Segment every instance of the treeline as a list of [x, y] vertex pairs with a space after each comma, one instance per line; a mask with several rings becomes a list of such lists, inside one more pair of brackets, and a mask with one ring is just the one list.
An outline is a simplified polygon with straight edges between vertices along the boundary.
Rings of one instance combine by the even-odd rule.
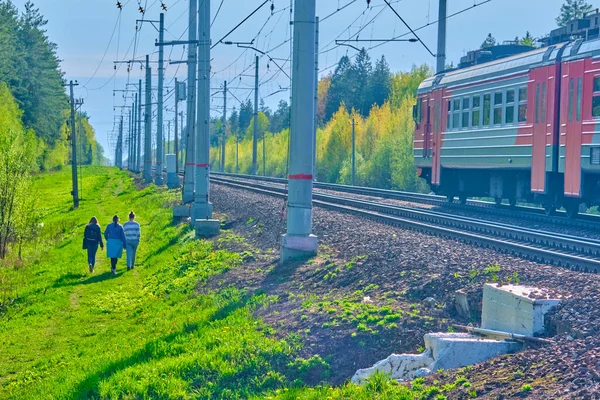
[[[21, 14], [10, 0], [0, 0], [0, 258], [5, 260], [11, 248], [16, 249], [15, 255], [21, 258], [21, 246], [24, 242], [34, 240], [39, 228], [39, 214], [36, 203], [37, 196], [32, 192], [31, 173], [60, 169], [71, 161], [70, 128], [67, 124], [70, 108], [63, 84], [63, 77], [56, 52], [57, 46], [49, 40], [43, 27], [48, 23], [29, 0]], [[89, 123], [87, 115], [79, 113], [76, 120], [78, 140], [78, 154], [82, 164], [100, 164], [104, 162], [103, 148], [96, 142], [94, 130]], [[15, 266], [15, 263], [6, 263], [5, 266]]]
[[[417, 177], [413, 159], [413, 130], [412, 110], [418, 85], [433, 72], [427, 66], [415, 67], [408, 73], [391, 73], [384, 56], [373, 65], [367, 53], [363, 49], [353, 63], [348, 57], [343, 57], [334, 72], [320, 80], [318, 90], [317, 117], [319, 121], [317, 136], [317, 177], [318, 181], [351, 184], [352, 125], [354, 120], [356, 149], [356, 168], [355, 183], [359, 185], [406, 190], [425, 190], [424, 183]], [[286, 177], [289, 130], [289, 106], [283, 100], [274, 114], [262, 105], [258, 117], [258, 175]], [[236, 172], [236, 149], [238, 155], [237, 172], [247, 174], [252, 172], [252, 150], [253, 120], [250, 112], [247, 124], [233, 124], [230, 117], [227, 126], [225, 168], [226, 172]], [[211, 156], [213, 170], [218, 170], [220, 162], [220, 143], [223, 126], [221, 121], [214, 121]], [[239, 110], [238, 121], [246, 121]]]
[[[58, 46], [49, 39], [44, 28], [47, 22], [30, 0], [26, 3], [21, 13], [10, 0], [0, 0], [0, 82], [4, 83], [9, 90], [12, 97], [22, 112], [20, 118], [24, 128], [33, 132], [37, 141], [35, 159], [35, 167], [40, 170], [49, 170], [61, 168], [70, 161], [70, 144], [68, 140], [70, 129], [67, 125], [69, 105], [59, 60], [56, 51]], [[85, 164], [101, 164], [105, 161], [103, 149], [96, 141], [94, 132], [88, 121], [87, 115], [80, 114], [77, 119], [82, 119], [82, 131], [78, 133], [78, 140], [81, 136], [81, 147], [77, 150], [84, 155], [83, 160]], [[8, 102], [1, 102], [0, 109], [7, 107]], [[14, 131], [20, 130], [15, 126]]]

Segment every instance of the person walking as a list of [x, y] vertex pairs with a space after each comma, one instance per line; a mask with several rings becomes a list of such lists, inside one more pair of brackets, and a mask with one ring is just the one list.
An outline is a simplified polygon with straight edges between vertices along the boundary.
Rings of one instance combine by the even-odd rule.
[[96, 255], [98, 248], [104, 249], [104, 245], [101, 232], [101, 228], [98, 224], [97, 218], [94, 215], [86, 226], [84, 232], [83, 245], [83, 249], [87, 250], [88, 265], [90, 274], [94, 272], [96, 260]]
[[134, 269], [135, 265], [136, 255], [137, 249], [140, 241], [141, 233], [140, 227], [139, 223], [135, 221], [135, 215], [132, 210], [129, 214], [129, 221], [123, 225], [124, 232], [126, 239], [126, 250], [127, 270]]
[[107, 226], [104, 232], [104, 236], [106, 240], [107, 248], [107, 258], [111, 258], [111, 270], [114, 276], [116, 274], [116, 267], [118, 259], [122, 257], [123, 251], [126, 246], [126, 239], [124, 233], [123, 226], [119, 224], [119, 218], [116, 214], [113, 218], [113, 222]]

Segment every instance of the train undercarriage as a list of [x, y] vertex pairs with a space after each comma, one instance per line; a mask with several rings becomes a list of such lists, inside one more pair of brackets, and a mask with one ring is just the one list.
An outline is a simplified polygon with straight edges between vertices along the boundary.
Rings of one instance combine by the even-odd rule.
[[431, 168], [422, 168], [420, 176], [426, 180], [436, 194], [446, 196], [449, 202], [459, 201], [463, 204], [467, 203], [467, 198], [477, 197], [482, 198], [492, 198], [499, 207], [506, 199], [510, 206], [516, 206], [517, 202], [536, 204], [543, 206], [547, 215], [553, 215], [559, 208], [564, 208], [569, 218], [576, 218], [579, 213], [589, 207], [600, 204], [600, 174], [582, 173], [582, 184], [581, 197], [569, 197], [564, 195], [564, 173], [546, 173], [546, 193], [535, 193], [531, 191], [531, 173], [527, 170], [501, 170], [459, 169], [441, 168], [441, 185], [431, 185]]

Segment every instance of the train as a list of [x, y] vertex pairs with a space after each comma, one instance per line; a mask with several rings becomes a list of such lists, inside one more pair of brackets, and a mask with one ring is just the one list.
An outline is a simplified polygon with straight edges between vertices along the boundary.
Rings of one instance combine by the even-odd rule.
[[[500, 204], [506, 199], [512, 207], [518, 202], [536, 203], [543, 206], [549, 216], [562, 206], [570, 218], [575, 218], [583, 205], [600, 205], [600, 39], [588, 40], [584, 38], [539, 48], [517, 49], [516, 54], [439, 73], [423, 81], [418, 90], [413, 115], [415, 121], [414, 142], [414, 160], [419, 176], [425, 179], [435, 193], [446, 196], [450, 202], [457, 198], [464, 203], [468, 197], [488, 197]], [[490, 57], [490, 52], [480, 51], [474, 54], [475, 58]]]

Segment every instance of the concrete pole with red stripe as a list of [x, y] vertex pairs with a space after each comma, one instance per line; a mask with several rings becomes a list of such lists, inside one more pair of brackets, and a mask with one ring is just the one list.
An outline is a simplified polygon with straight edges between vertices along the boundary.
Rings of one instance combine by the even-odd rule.
[[188, 40], [191, 42], [188, 46], [188, 61], [187, 66], [188, 70], [187, 83], [187, 112], [186, 129], [185, 133], [186, 137], [184, 178], [182, 200], [184, 204], [188, 204], [194, 201], [195, 159], [195, 147], [196, 101], [196, 78], [197, 56], [197, 46], [191, 43], [196, 42], [197, 28], [197, 14], [198, 16], [197, 0], [189, 0]]
[[203, 229], [208, 225], [213, 226], [212, 214], [213, 206], [209, 201], [210, 154], [210, 139], [209, 135], [210, 123], [210, 7], [210, 1], [203, 0], [199, 8], [198, 29], [198, 77], [197, 108], [196, 167], [195, 198], [192, 210], [192, 223], [196, 226], [197, 236], [209, 236], [214, 232], [209, 232], [211, 228]]
[[293, 57], [291, 119], [288, 199], [287, 208], [287, 232], [282, 238], [280, 263], [285, 263], [291, 260], [310, 257], [317, 254], [317, 237], [311, 234], [312, 230], [312, 209], [313, 165], [314, 107], [315, 77], [315, 34], [316, 0], [295, 0], [293, 47]]

